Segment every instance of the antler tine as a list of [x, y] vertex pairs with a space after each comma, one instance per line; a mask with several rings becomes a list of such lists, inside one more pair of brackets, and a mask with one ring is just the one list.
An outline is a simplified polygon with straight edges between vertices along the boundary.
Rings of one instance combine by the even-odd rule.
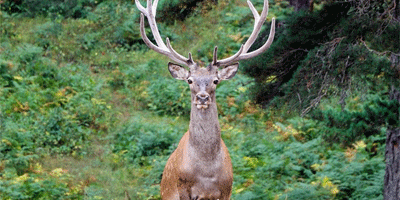
[[268, 0], [265, 0], [264, 3], [263, 10], [260, 17], [257, 11], [254, 7], [252, 3], [248, 0], [247, 2], [252, 12], [255, 19], [255, 22], [252, 34], [250, 36], [246, 42], [244, 46], [244, 52], [247, 52], [252, 45], [256, 39], [260, 31], [262, 26], [266, 19], [268, 12]]
[[[135, 0], [137, 7], [141, 12], [140, 23], [140, 30], [143, 40], [148, 47], [153, 50], [161, 54], [165, 55], [178, 64], [187, 65], [187, 66], [193, 62], [192, 58], [187, 58], [181, 55], [174, 50], [171, 45], [167, 37], [167, 46], [163, 41], [159, 32], [156, 22], [155, 18], [156, 12], [156, 8], [159, 0], [155, 0], [153, 5], [151, 0], [147, 0], [147, 8], [145, 8], [140, 4], [139, 0]], [[145, 31], [144, 22], [144, 16], [146, 16], [148, 20], [153, 36], [156, 41], [157, 45], [153, 44], [147, 36]]]
[[135, 3], [137, 7], [139, 10], [140, 11], [142, 12], [140, 13], [147, 13], [147, 10], [140, 4], [139, 0], [135, 0]]
[[263, 46], [258, 49], [248, 53], [245, 53], [239, 56], [238, 60], [243, 60], [247, 59], [252, 58], [259, 55], [267, 50], [271, 45], [273, 41], [275, 33], [275, 18], [272, 19], [272, 20], [270, 33], [268, 38], [266, 42]]
[[215, 47], [214, 52], [213, 61], [213, 65], [222, 66], [223, 66], [230, 63], [236, 62], [235, 60], [243, 53], [244, 49], [244, 45], [242, 44], [238, 52], [232, 56], [228, 58], [218, 61], [217, 58], [217, 47]]
[[213, 60], [212, 65], [217, 65], [218, 62], [217, 57], [217, 52], [218, 48], [219, 47], [215, 46], [213, 54]]
[[253, 31], [243, 46], [242, 44], [242, 52], [239, 53], [239, 52], [232, 56], [219, 61], [217, 62], [222, 66], [227, 65], [236, 62], [240, 60], [248, 59], [256, 56], [262, 53], [267, 50], [270, 46], [273, 40], [275, 32], [275, 18], [272, 19], [271, 29], [270, 34], [266, 43], [260, 48], [252, 52], [247, 53], [247, 52], [253, 44], [257, 37], [260, 31], [262, 26], [265, 21], [268, 14], [268, 0], [264, 0], [263, 10], [260, 16], [257, 11], [251, 2], [248, 0], [247, 2], [254, 17], [255, 21]]
[[192, 63], [194, 62], [192, 58], [190, 52], [189, 54], [189, 58], [187, 58], [181, 55], [174, 50], [171, 45], [170, 42], [169, 38], [166, 38], [167, 44], [167, 46], [170, 51], [172, 55], [173, 56], [178, 59], [181, 60], [186, 60], [186, 62], [190, 62]]
[[145, 33], [144, 20], [144, 15], [145, 14], [141, 13], [140, 20], [140, 30], [142, 38], [146, 45], [151, 49], [159, 53], [164, 54], [168, 54], [168, 52], [164, 49], [157, 46], [153, 44], [147, 36], [146, 31]]
[[158, 4], [158, 0], [155, 0], [153, 4], [152, 11], [152, 12], [154, 15], [155, 18], [156, 16], [156, 9]]

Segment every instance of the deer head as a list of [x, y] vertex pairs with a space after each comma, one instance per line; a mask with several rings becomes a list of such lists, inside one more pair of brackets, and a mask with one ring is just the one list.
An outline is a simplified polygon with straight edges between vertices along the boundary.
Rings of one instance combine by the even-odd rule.
[[179, 65], [173, 63], [169, 63], [168, 68], [172, 76], [176, 79], [180, 80], [184, 80], [190, 85], [192, 100], [192, 106], [194, 106], [198, 109], [207, 109], [209, 105], [215, 103], [215, 90], [218, 83], [223, 80], [227, 80], [233, 77], [236, 73], [238, 69], [238, 63], [230, 64], [232, 65], [227, 66], [220, 70], [216, 67], [211, 67], [211, 65], [206, 68], [196, 67], [190, 68], [189, 72], [183, 67]]
[[[141, 11], [140, 24], [140, 29], [141, 35], [146, 45], [153, 50], [170, 58], [175, 63], [169, 63], [168, 68], [171, 74], [175, 79], [184, 80], [190, 85], [192, 100], [192, 107], [194, 106], [198, 109], [207, 109], [211, 105], [215, 103], [215, 94], [216, 85], [223, 80], [227, 80], [235, 76], [239, 66], [238, 61], [254, 57], [262, 53], [268, 49], [273, 41], [275, 30], [275, 19], [273, 18], [269, 37], [265, 44], [258, 49], [251, 52], [248, 52], [250, 48], [256, 39], [267, 16], [268, 12], [268, 0], [264, 1], [263, 11], [260, 16], [259, 14], [250, 1], [247, 1], [255, 19], [255, 24], [252, 33], [246, 42], [241, 47], [236, 54], [230, 57], [220, 60], [217, 59], [217, 47], [214, 48], [213, 59], [211, 63], [206, 68], [200, 67], [193, 61], [191, 53], [189, 53], [187, 58], [176, 52], [172, 47], [168, 38], [166, 40], [166, 45], [163, 41], [158, 30], [155, 18], [158, 1], [147, 0], [147, 8], [143, 7], [138, 0], [135, 0], [137, 7]], [[144, 21], [144, 16], [147, 17], [150, 27], [157, 45], [150, 41], [145, 32]]]

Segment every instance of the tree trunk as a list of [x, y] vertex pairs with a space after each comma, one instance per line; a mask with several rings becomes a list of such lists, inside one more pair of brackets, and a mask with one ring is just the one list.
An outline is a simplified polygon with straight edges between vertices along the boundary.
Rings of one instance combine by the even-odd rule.
[[399, 148], [400, 140], [400, 129], [387, 130], [386, 150], [385, 154], [386, 164], [386, 168], [384, 180], [384, 200], [400, 200], [400, 176], [399, 172], [400, 168], [400, 146]]
[[[399, 124], [395, 124], [394, 127], [389, 127], [387, 132], [386, 145], [385, 157], [386, 163], [386, 167], [384, 179], [384, 200], [400, 200], [400, 139], [400, 129]], [[400, 70], [400, 61], [399, 57], [400, 54], [396, 54], [392, 53], [391, 58], [391, 62], [396, 70]], [[396, 88], [393, 84], [390, 93], [390, 99], [400, 101], [400, 92], [397, 87]], [[400, 120], [400, 113], [397, 114]]]
[[[385, 157], [386, 163], [386, 167], [384, 181], [384, 200], [400, 200], [400, 172], [399, 174], [400, 168], [400, 127], [391, 127], [387, 132], [386, 146]], [[396, 100], [400, 102], [400, 93], [393, 85], [390, 94], [390, 99]]]

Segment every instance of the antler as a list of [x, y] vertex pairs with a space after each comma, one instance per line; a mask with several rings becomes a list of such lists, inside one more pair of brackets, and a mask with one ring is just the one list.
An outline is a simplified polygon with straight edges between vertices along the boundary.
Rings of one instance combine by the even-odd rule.
[[238, 52], [234, 55], [230, 57], [221, 60], [217, 60], [217, 47], [215, 47], [214, 51], [213, 66], [225, 66], [241, 60], [248, 59], [259, 55], [268, 49], [272, 43], [275, 33], [275, 18], [272, 19], [272, 23], [270, 33], [268, 39], [264, 45], [258, 49], [248, 53], [247, 52], [250, 48], [254, 42], [258, 35], [264, 22], [265, 22], [268, 12], [268, 0], [264, 0], [264, 4], [262, 14], [261, 12], [261, 16], [254, 7], [250, 0], [246, 0], [252, 12], [255, 19], [255, 24], [252, 33], [244, 45], [242, 45]]
[[[164, 43], [160, 35], [155, 19], [158, 0], [154, 0], [154, 5], [151, 0], [147, 0], [147, 8], [145, 8], [140, 4], [139, 0], [135, 0], [137, 7], [141, 12], [140, 23], [140, 29], [141, 35], [146, 45], [150, 48], [157, 52], [167, 56], [172, 60], [179, 64], [190, 66], [194, 63], [191, 53], [189, 53], [188, 58], [185, 57], [176, 52], [172, 47], [168, 38], [166, 38], [167, 45]], [[217, 47], [215, 47], [212, 65], [217, 66], [225, 66], [241, 60], [248, 59], [257, 56], [267, 50], [270, 46], [274, 38], [275, 32], [275, 18], [272, 19], [272, 23], [270, 33], [268, 39], [264, 45], [258, 49], [248, 53], [248, 51], [253, 44], [261, 30], [261, 28], [266, 19], [268, 12], [268, 0], [264, 0], [263, 10], [260, 15], [254, 7], [250, 0], [246, 0], [252, 12], [255, 19], [255, 23], [253, 31], [247, 41], [241, 47], [237, 53], [230, 57], [221, 60], [217, 60]], [[152, 33], [157, 45], [153, 44], [153, 42], [147, 37], [144, 26], [144, 16], [146, 16], [148, 20]]]
[[[191, 63], [194, 63], [192, 57], [191, 53], [189, 53], [189, 58], [184, 57], [175, 51], [172, 47], [168, 38], [166, 39], [167, 45], [163, 42], [161, 37], [155, 20], [157, 4], [158, 4], [158, 0], [155, 0], [153, 5], [152, 0], [147, 0], [147, 8], [145, 8], [140, 4], [139, 0], [135, 0], [137, 8], [141, 11], [140, 24], [140, 30], [143, 40], [147, 46], [151, 49], [168, 57], [179, 64], [190, 66]], [[153, 44], [147, 36], [145, 31], [144, 22], [144, 16], [146, 16], [148, 20], [150, 28], [157, 45]]]

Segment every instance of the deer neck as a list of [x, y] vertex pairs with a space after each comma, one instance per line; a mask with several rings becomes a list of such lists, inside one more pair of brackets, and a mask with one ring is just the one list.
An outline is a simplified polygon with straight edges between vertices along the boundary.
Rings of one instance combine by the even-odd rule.
[[219, 153], [221, 148], [221, 137], [220, 128], [218, 120], [218, 114], [214, 96], [210, 98], [214, 99], [213, 100], [207, 109], [198, 109], [195, 104], [192, 103], [191, 108], [189, 131], [190, 132], [189, 143], [194, 152], [200, 159], [209, 161], [214, 160]]

